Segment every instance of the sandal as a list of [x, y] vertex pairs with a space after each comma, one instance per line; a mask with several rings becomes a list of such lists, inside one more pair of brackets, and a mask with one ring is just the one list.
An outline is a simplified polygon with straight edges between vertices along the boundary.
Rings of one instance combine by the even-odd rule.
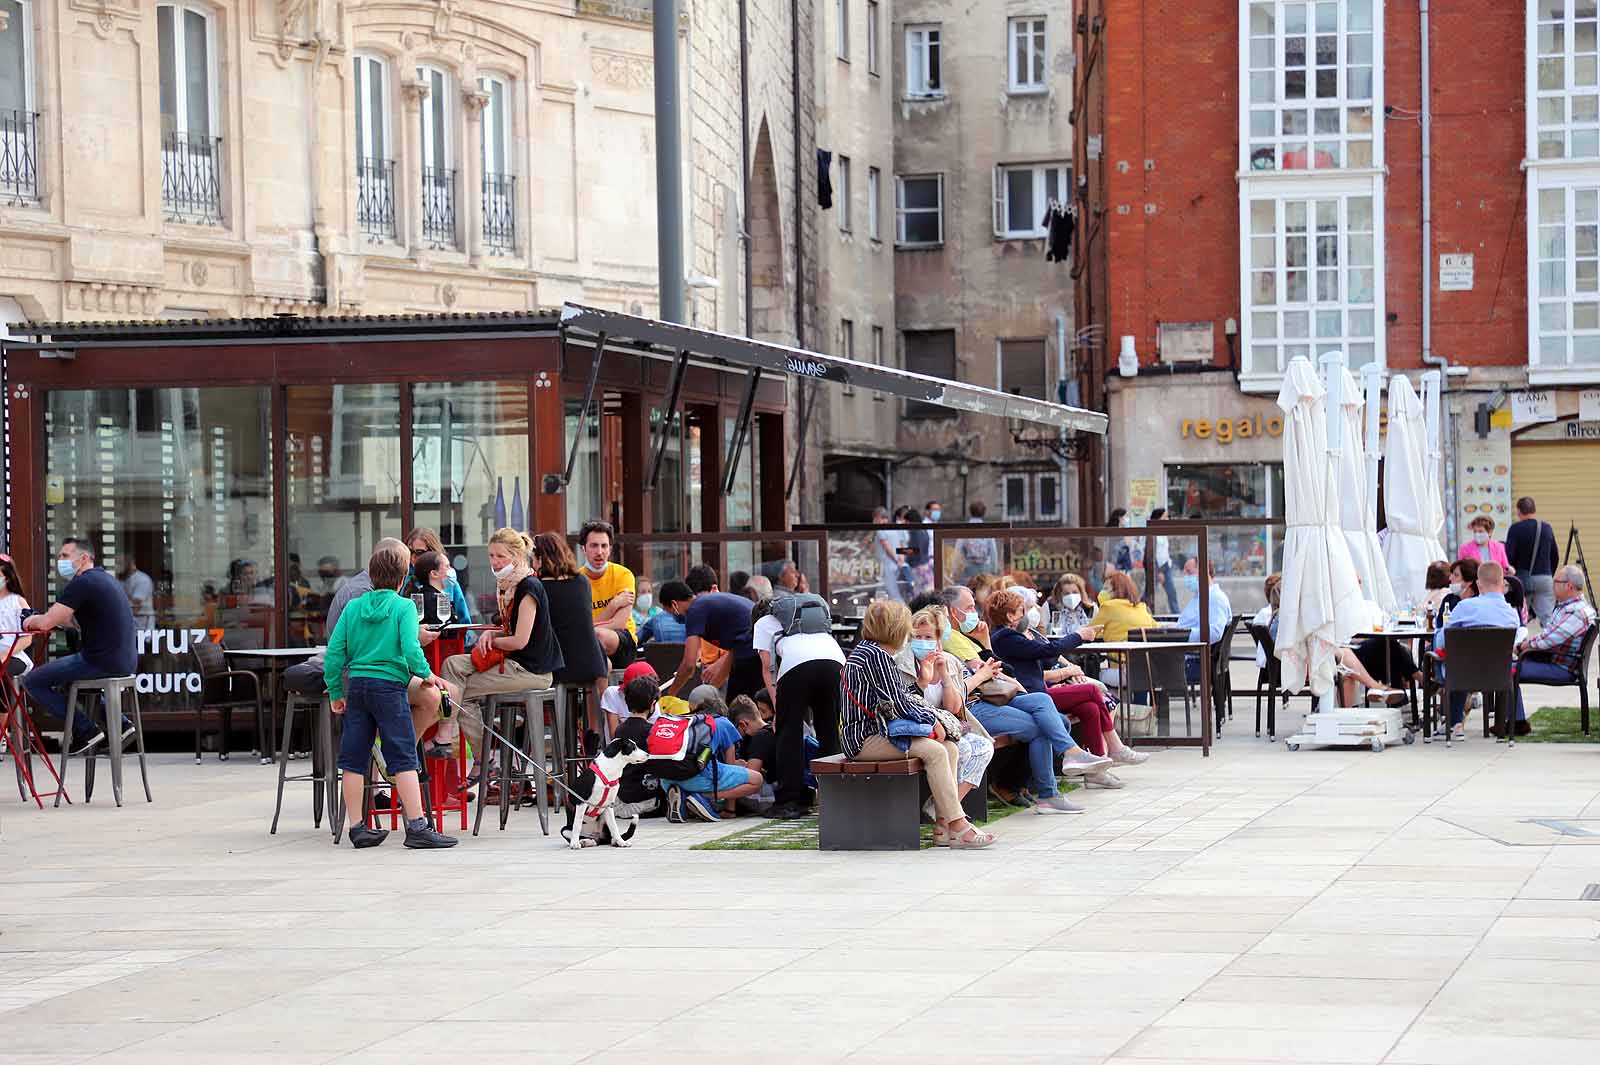
[[980, 849], [987, 848], [995, 842], [995, 836], [991, 833], [980, 831], [974, 826], [969, 826], [968, 830], [959, 836], [947, 837], [947, 841], [943, 845], [953, 849]]

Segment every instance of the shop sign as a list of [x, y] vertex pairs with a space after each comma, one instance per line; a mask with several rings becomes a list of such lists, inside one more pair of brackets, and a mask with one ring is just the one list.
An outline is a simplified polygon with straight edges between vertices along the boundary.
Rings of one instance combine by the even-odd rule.
[[199, 643], [220, 643], [225, 636], [222, 628], [139, 629], [136, 634], [137, 651], [140, 657], [139, 672], [136, 678], [137, 691], [141, 694], [170, 694], [199, 693], [203, 687], [199, 672], [173, 667], [194, 662], [190, 648]]
[[1258, 413], [1252, 417], [1205, 419], [1184, 419], [1180, 424], [1180, 438], [1213, 439], [1222, 444], [1230, 444], [1236, 439], [1242, 440], [1260, 437], [1282, 437], [1283, 421], [1279, 415], [1264, 417]]
[[1556, 394], [1552, 391], [1513, 392], [1510, 397], [1513, 424], [1517, 426], [1532, 425], [1556, 420]]
[[1600, 425], [1593, 422], [1575, 421], [1564, 422], [1564, 433], [1565, 439], [1575, 441], [1585, 441], [1600, 440]]
[[1463, 254], [1441, 254], [1439, 258], [1439, 290], [1444, 292], [1455, 291], [1471, 291], [1474, 286], [1475, 261], [1473, 253]]
[[1129, 482], [1128, 509], [1131, 517], [1143, 521], [1147, 520], [1150, 514], [1159, 504], [1160, 487], [1158, 478], [1132, 478]]
[[1579, 421], [1584, 422], [1600, 422], [1600, 390], [1581, 390], [1579, 398]]
[[1460, 510], [1457, 526], [1464, 529], [1475, 517], [1490, 516], [1501, 530], [1509, 523], [1511, 507], [1511, 454], [1510, 437], [1503, 433], [1494, 433], [1484, 438], [1473, 436], [1459, 441], [1457, 459], [1459, 472], [1458, 491]]

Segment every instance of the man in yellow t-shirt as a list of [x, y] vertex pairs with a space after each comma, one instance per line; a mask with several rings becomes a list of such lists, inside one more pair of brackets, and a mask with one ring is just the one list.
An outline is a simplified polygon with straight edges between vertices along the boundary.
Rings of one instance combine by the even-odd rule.
[[580, 532], [580, 547], [585, 560], [584, 572], [591, 585], [593, 621], [600, 644], [614, 668], [624, 669], [637, 659], [637, 648], [632, 611], [635, 600], [635, 576], [628, 568], [610, 561], [614, 540], [614, 530], [608, 522], [595, 520], [585, 523]]

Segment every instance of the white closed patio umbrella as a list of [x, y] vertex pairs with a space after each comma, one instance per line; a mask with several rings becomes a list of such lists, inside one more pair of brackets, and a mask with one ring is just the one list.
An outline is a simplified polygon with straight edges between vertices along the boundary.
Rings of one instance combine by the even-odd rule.
[[1396, 602], [1419, 604], [1426, 599], [1426, 572], [1430, 563], [1447, 558], [1437, 536], [1443, 522], [1442, 504], [1437, 498], [1439, 479], [1437, 473], [1429, 474], [1430, 451], [1424, 407], [1409, 380], [1401, 374], [1392, 376], [1389, 393], [1389, 417], [1384, 472], [1384, 501], [1388, 532], [1382, 547]]
[[1368, 401], [1363, 397], [1355, 379], [1341, 358], [1334, 371], [1341, 375], [1341, 411], [1343, 418], [1343, 433], [1337, 458], [1336, 487], [1339, 520], [1365, 598], [1375, 603], [1386, 613], [1392, 613], [1397, 604], [1376, 531], [1376, 516], [1370, 510], [1364, 442], [1364, 413]]
[[[1334, 689], [1337, 649], [1358, 628], [1363, 610], [1356, 575], [1333, 496], [1334, 477], [1329, 449], [1330, 432], [1325, 390], [1307, 359], [1292, 359], [1277, 401], [1284, 414], [1284, 470], [1286, 521], [1280, 606], [1275, 651], [1282, 664], [1283, 685], [1292, 690], [1304, 687], [1321, 697]], [[1343, 436], [1341, 419], [1335, 419], [1334, 442]]]

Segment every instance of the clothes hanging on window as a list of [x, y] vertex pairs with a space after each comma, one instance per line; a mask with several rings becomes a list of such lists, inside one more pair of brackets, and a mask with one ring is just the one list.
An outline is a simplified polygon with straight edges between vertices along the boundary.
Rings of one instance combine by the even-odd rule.
[[819, 148], [816, 153], [818, 170], [818, 204], [821, 209], [830, 209], [833, 204], [833, 192], [830, 174], [832, 155], [831, 151]]
[[1075, 230], [1076, 212], [1067, 206], [1052, 202], [1048, 207], [1041, 226], [1047, 230], [1047, 261], [1056, 262], [1066, 262], [1070, 260], [1070, 252]]

